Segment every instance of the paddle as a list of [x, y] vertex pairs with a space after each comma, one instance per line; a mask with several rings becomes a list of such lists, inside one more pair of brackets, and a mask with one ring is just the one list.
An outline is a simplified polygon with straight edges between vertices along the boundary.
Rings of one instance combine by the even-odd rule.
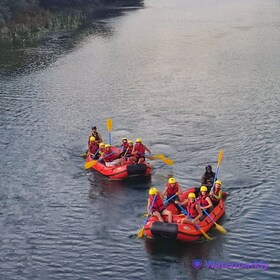
[[226, 229], [221, 226], [222, 225], [217, 224], [211, 216], [212, 215], [209, 215], [207, 211], [204, 209], [202, 209], [205, 214], [210, 218], [215, 225], [218, 231], [222, 233], [222, 234], [226, 234], [227, 233]]
[[174, 195], [164, 201], [164, 204], [171, 200], [172, 199], [178, 195], [176, 194], [174, 194]]
[[[88, 169], [95, 165], [96, 163], [101, 161], [101, 159], [97, 160], [93, 160], [85, 163], [84, 168], [87, 169]], [[103, 158], [105, 158], [110, 155], [114, 153], [115, 152], [112, 152], [108, 154]]]
[[167, 158], [162, 154], [154, 154], [156, 155], [152, 155], [150, 158], [151, 160], [155, 159], [159, 159], [160, 160], [166, 164], [169, 165], [173, 165], [174, 163], [175, 162], [171, 159]]
[[220, 150], [218, 158], [218, 162], [214, 178], [213, 184], [210, 192], [212, 192], [214, 188], [216, 179], [217, 179], [218, 174], [219, 170], [219, 167], [221, 163], [223, 156], [223, 150]]
[[137, 235], [138, 238], [141, 238], [142, 237], [144, 232], [144, 228], [149, 218], [149, 214], [150, 214], [156, 198], [157, 194], [154, 196], [154, 197], [151, 205], [149, 211], [147, 218], [146, 218], [143, 226], [139, 231]]
[[108, 118], [106, 121], [108, 133], [110, 134], [108, 136], [109, 140], [109, 144], [112, 145], [111, 133], [112, 127], [112, 119]]
[[[211, 240], [212, 240], [214, 239], [210, 237], [207, 233], [202, 230], [202, 229], [198, 224], [194, 223], [195, 226], [199, 229], [206, 239]], [[185, 215], [187, 215], [190, 220], [193, 221], [193, 220], [190, 216], [188, 212], [179, 204], [177, 204]]]

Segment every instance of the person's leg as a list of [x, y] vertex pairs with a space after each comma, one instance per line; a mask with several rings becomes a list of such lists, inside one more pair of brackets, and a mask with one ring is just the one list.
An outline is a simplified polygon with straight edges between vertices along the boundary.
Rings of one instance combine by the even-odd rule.
[[163, 214], [168, 216], [168, 223], [172, 223], [172, 212], [168, 210], [164, 209], [162, 213]]
[[187, 217], [185, 218], [184, 218], [181, 220], [180, 221], [181, 224], [192, 224], [192, 223]]
[[159, 221], [164, 222], [164, 221], [161, 215], [158, 211], [154, 211], [156, 212], [153, 212], [153, 215], [157, 217]]

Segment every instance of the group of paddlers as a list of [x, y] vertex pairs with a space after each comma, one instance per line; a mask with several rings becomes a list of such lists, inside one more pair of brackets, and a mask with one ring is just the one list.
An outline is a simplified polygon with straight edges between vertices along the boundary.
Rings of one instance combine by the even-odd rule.
[[172, 212], [166, 208], [172, 203], [178, 208], [179, 212], [187, 213], [187, 217], [178, 220], [179, 223], [191, 223], [195, 224], [204, 218], [203, 215], [203, 211], [211, 212], [213, 208], [217, 205], [222, 198], [223, 193], [221, 189], [222, 184], [220, 180], [216, 180], [212, 187], [211, 182], [214, 182], [215, 174], [212, 170], [212, 166], [207, 166], [206, 171], [203, 175], [201, 179], [202, 184], [200, 188], [196, 188], [194, 192], [190, 192], [185, 200], [180, 201], [179, 196], [182, 192], [182, 189], [178, 183], [175, 178], [169, 178], [164, 190], [161, 194], [156, 187], [151, 187], [149, 190], [149, 196], [147, 206], [147, 212], [157, 217], [159, 221], [164, 222], [162, 215], [167, 215], [167, 220], [170, 224], [172, 221]]
[[119, 147], [123, 150], [121, 153], [113, 151], [111, 145], [103, 143], [102, 135], [97, 131], [95, 126], [94, 126], [90, 135], [88, 139], [88, 152], [91, 156], [92, 160], [97, 160], [103, 163], [107, 166], [120, 166], [124, 164], [134, 164], [138, 163], [139, 164], [144, 162], [146, 157], [145, 151], [149, 152], [148, 153], [148, 157], [151, 156], [151, 152], [147, 146], [143, 144], [141, 138], [137, 138], [134, 145], [133, 141], [127, 139], [126, 137], [122, 138], [122, 142]]

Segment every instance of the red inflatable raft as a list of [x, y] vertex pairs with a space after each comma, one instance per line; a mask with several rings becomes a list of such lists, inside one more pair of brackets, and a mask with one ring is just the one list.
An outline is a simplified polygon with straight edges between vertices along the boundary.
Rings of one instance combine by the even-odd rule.
[[[151, 165], [145, 161], [144, 163], [138, 164], [131, 164], [131, 163], [128, 159], [124, 159], [121, 166], [107, 166], [101, 162], [97, 161], [95, 161], [95, 162], [91, 168], [99, 172], [104, 175], [113, 180], [120, 180], [133, 177], [140, 176], [149, 176], [151, 173]], [[115, 147], [111, 147], [113, 153], [114, 153], [118, 156], [122, 153], [123, 149], [121, 148]], [[92, 160], [89, 154], [86, 157], [86, 162], [88, 162], [92, 161]]]
[[[184, 214], [179, 214], [177, 209], [174, 204], [170, 204], [167, 209], [173, 212], [172, 219], [172, 223], [165, 223], [158, 221], [157, 217], [151, 216], [148, 220], [144, 228], [144, 233], [147, 237], [154, 238], [160, 237], [163, 238], [175, 239], [183, 241], [195, 241], [200, 239], [203, 234], [199, 229], [192, 224], [182, 224], [178, 223], [178, 220], [186, 216]], [[223, 200], [220, 200], [219, 204], [211, 211], [210, 215], [216, 223], [222, 216], [225, 212], [225, 204]], [[205, 217], [202, 221], [198, 223], [199, 227], [205, 232], [209, 231], [214, 224], [214, 223], [209, 217], [205, 215]], [[187, 197], [189, 192], [195, 192], [195, 188], [191, 188], [180, 195], [180, 200], [183, 201]], [[164, 220], [167, 221], [167, 216], [163, 216]], [[226, 193], [223, 193], [223, 197], [226, 198]]]

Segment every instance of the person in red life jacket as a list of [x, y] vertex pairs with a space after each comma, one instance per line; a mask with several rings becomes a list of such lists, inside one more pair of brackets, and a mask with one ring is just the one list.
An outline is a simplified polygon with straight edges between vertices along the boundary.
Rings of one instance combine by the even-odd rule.
[[96, 138], [94, 139], [98, 142], [96, 143], [100, 143], [103, 142], [101, 134], [98, 132], [97, 133], [97, 129], [96, 126], [93, 126], [92, 129], [92, 131], [90, 135], [89, 134], [88, 144], [90, 141], [90, 137], [92, 136]]
[[182, 224], [186, 224], [184, 223], [191, 224], [195, 224], [201, 220], [199, 219], [203, 217], [202, 211], [199, 205], [199, 203], [194, 199], [196, 198], [195, 193], [189, 193], [188, 196], [189, 197], [182, 202], [176, 201], [175, 202], [175, 203], [185, 207], [185, 208], [192, 219], [191, 220], [187, 217], [184, 218], [180, 220], [177, 221], [181, 223]]
[[121, 159], [118, 159], [118, 155], [117, 155], [112, 151], [111, 146], [110, 144], [106, 144], [105, 147], [105, 149], [103, 153], [100, 158], [100, 160], [104, 161], [106, 166], [115, 166], [119, 165], [119, 160]]
[[212, 170], [212, 166], [210, 165], [209, 165], [205, 167], [205, 173], [202, 175], [201, 180], [201, 186], [206, 186], [208, 190], [209, 192], [211, 188], [212, 187], [214, 182], [215, 174]]
[[214, 206], [218, 205], [219, 201], [223, 198], [222, 193], [223, 195], [223, 191], [221, 189], [222, 182], [220, 180], [216, 180], [215, 183], [213, 191], [211, 189], [210, 193], [210, 197], [212, 201]]
[[145, 160], [145, 151], [147, 151], [151, 157], [151, 151], [142, 143], [142, 139], [141, 138], [137, 138], [136, 140], [136, 144], [135, 144], [133, 149], [132, 154], [134, 158], [134, 161], [139, 164], [144, 162]]
[[202, 194], [198, 197], [197, 201], [199, 202], [201, 209], [203, 209], [207, 211], [209, 214], [213, 206], [213, 204], [208, 194], [207, 193], [207, 187], [205, 186], [201, 186], [200, 189], [200, 194]]
[[133, 147], [134, 149], [133, 141], [129, 140], [128, 143], [128, 148], [127, 149], [125, 157], [126, 156], [127, 157], [131, 157], [132, 155]]
[[88, 152], [91, 156], [92, 159], [96, 159], [98, 157], [96, 157], [98, 149], [99, 149], [99, 146], [96, 140], [95, 141], [95, 137], [91, 136], [90, 138], [90, 142], [88, 148]]
[[170, 177], [172, 178], [169, 178], [164, 190], [162, 194], [163, 198], [166, 194], [166, 199], [168, 199], [174, 196], [173, 198], [169, 200], [169, 204], [170, 203], [174, 202], [173, 203], [177, 200], [179, 200], [178, 194], [179, 196], [182, 192], [182, 190], [179, 184], [175, 179], [176, 178]]
[[125, 155], [128, 147], [128, 140], [125, 136], [123, 139], [122, 137], [122, 142], [121, 146], [120, 146], [123, 150], [120, 155], [119, 158], [120, 156], [120, 158], [124, 156], [124, 153]]
[[124, 154], [123, 153], [122, 161], [122, 165], [129, 164], [134, 164], [136, 163], [133, 158], [132, 155], [133, 148], [134, 146], [132, 141], [130, 139], [128, 142], [128, 146]]
[[105, 150], [105, 145], [102, 141], [100, 144], [99, 142], [99, 151], [97, 155], [97, 156], [99, 159], [104, 152]]
[[[162, 215], [167, 215], [168, 217], [167, 219], [169, 224], [170, 223], [172, 222], [172, 212], [168, 210], [166, 210], [164, 205], [163, 200], [160, 194], [157, 189], [158, 188], [152, 187], [151, 187], [149, 191], [149, 196], [147, 206], [147, 211], [149, 214], [151, 204], [152, 205], [153, 200], [154, 201], [153, 206], [151, 211], [153, 216], [155, 216], [157, 217], [159, 221], [164, 222]], [[154, 199], [155, 196], [155, 201]]]

